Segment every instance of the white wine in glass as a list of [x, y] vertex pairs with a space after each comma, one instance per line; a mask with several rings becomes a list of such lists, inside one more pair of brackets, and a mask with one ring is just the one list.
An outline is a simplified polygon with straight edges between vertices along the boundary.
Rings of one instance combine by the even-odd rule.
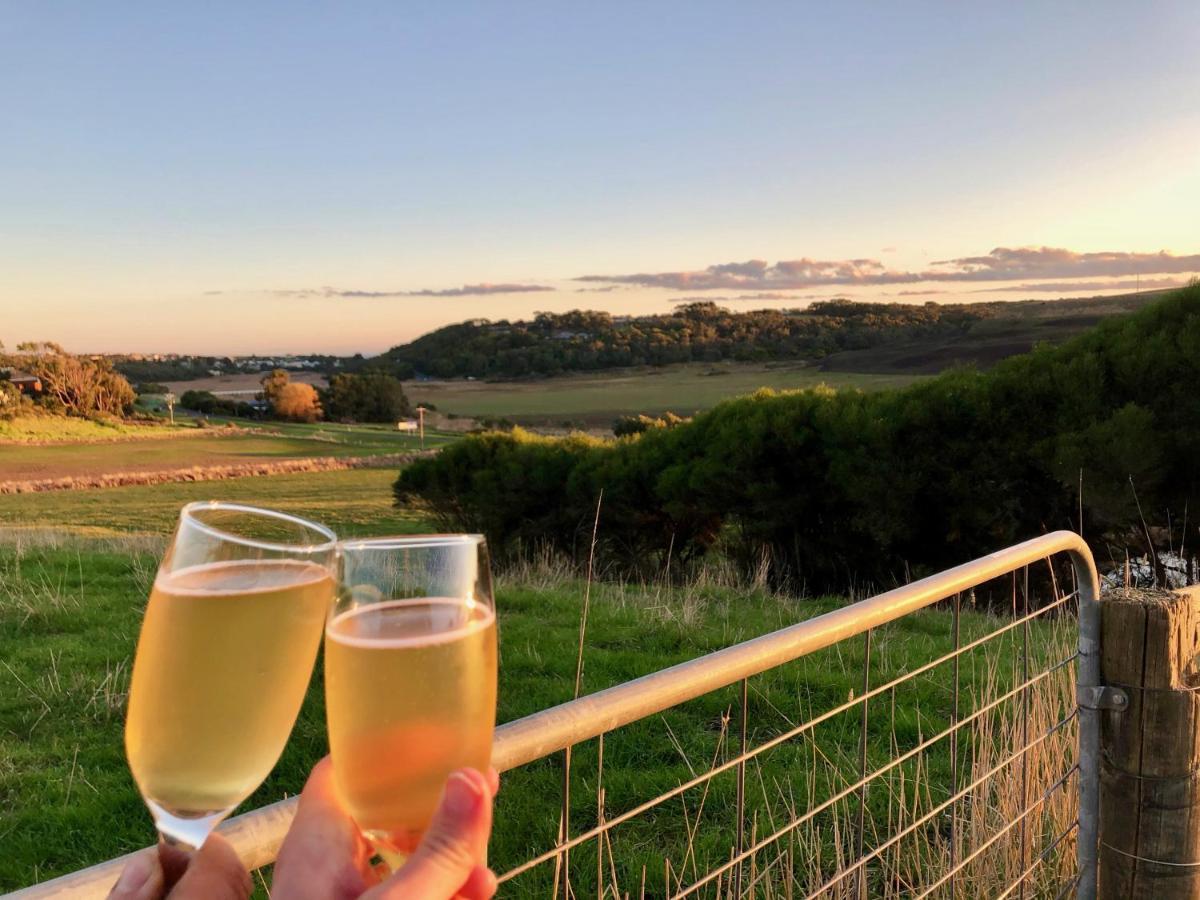
[[483, 538], [472, 534], [354, 541], [343, 543], [339, 594], [325, 636], [325, 676], [330, 746], [338, 792], [360, 829], [393, 869], [415, 848], [430, 821], [448, 774], [464, 766], [486, 771], [490, 761], [496, 706], [497, 656], [496, 625], [486, 547]]
[[335, 590], [336, 536], [323, 526], [269, 510], [224, 503], [196, 503], [185, 506], [171, 544], [159, 568], [145, 612], [134, 665], [126, 725], [126, 750], [132, 774], [162, 836], [171, 843], [198, 848], [213, 828], [262, 783], [279, 758], [302, 704]]

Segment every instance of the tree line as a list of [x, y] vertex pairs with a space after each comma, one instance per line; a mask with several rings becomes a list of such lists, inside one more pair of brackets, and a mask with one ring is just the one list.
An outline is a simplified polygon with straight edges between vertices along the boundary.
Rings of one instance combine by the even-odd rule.
[[779, 393], [768, 391], [726, 402], [688, 422], [638, 429], [629, 437], [604, 441], [579, 435], [556, 439], [518, 432], [472, 435], [403, 470], [393, 488], [398, 504], [423, 503], [447, 530], [483, 531], [497, 556], [514, 556], [546, 548], [580, 559], [589, 553], [593, 517], [601, 494], [598, 562], [616, 572], [655, 575], [719, 551], [752, 573], [765, 563], [773, 583], [815, 590], [843, 590], [852, 583], [890, 584], [957, 563], [1048, 530], [1081, 527], [1095, 546], [1143, 547], [1146, 522], [1163, 526], [1175, 546], [1196, 547], [1200, 441], [1200, 289], [1196, 284], [1131, 315], [1108, 319], [1077, 339], [1010, 359], [986, 373], [963, 368], [900, 390], [867, 393], [824, 389]]
[[415, 374], [443, 377], [516, 377], [619, 367], [694, 362], [819, 359], [834, 352], [872, 347], [887, 342], [963, 333], [971, 324], [993, 315], [996, 305], [871, 303], [834, 299], [799, 310], [766, 309], [736, 313], [708, 301], [684, 304], [667, 314], [617, 318], [606, 312], [578, 310], [562, 314], [540, 313], [531, 321], [471, 320], [441, 328], [364, 363], [408, 379]]

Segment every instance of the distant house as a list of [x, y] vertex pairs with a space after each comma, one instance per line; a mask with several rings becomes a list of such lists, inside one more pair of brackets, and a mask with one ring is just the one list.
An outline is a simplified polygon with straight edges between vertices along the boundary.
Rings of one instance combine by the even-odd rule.
[[40, 394], [43, 390], [43, 385], [39, 377], [30, 373], [15, 369], [10, 369], [7, 373], [7, 380], [14, 384], [21, 393], [28, 394]]
[[409, 419], [411, 420], [402, 420], [397, 423], [397, 430], [403, 432], [416, 432], [418, 429], [418, 421]]

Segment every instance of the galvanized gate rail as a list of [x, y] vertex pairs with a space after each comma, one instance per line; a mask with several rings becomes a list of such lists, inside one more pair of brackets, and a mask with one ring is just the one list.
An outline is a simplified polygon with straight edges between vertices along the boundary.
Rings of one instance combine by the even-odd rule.
[[[746, 679], [858, 635], [866, 635], [868, 660], [871, 630], [1062, 552], [1071, 559], [1076, 591], [1057, 598], [1054, 607], [1078, 600], [1078, 653], [1057, 665], [1076, 664], [1077, 708], [1044, 735], [1023, 741], [1020, 755], [1074, 718], [1078, 719], [1078, 754], [1074, 765], [1045, 793], [1063, 788], [1071, 776], [1077, 776], [1078, 794], [1076, 897], [1093, 900], [1096, 890], [1099, 804], [1099, 709], [1112, 699], [1101, 689], [1099, 665], [1100, 633], [1097, 572], [1087, 544], [1074, 532], [1062, 531], [1048, 534], [870, 598], [735, 645], [500, 726], [497, 730], [492, 761], [501, 772], [524, 765], [716, 690], [741, 682], [744, 700]], [[744, 791], [745, 760], [862, 701], [866, 723], [866, 700], [890, 686], [882, 685], [752, 750], [746, 750], [744, 725], [740, 755], [663, 794], [570, 839], [564, 831], [548, 850], [502, 875], [502, 882], [550, 859], [562, 866], [570, 849], [586, 840], [605, 837], [608, 830], [666, 799], [727, 770], [737, 770], [739, 801]], [[295, 797], [234, 817], [219, 828], [251, 870], [272, 863], [295, 811]], [[122, 857], [16, 892], [22, 898], [105, 897], [129, 857]], [[685, 896], [717, 880], [736, 867], [738, 895], [742, 894], [741, 863], [779, 835], [743, 847], [742, 821], [738, 823], [738, 857], [711, 871], [676, 896]], [[814, 897], [850, 875], [946, 807], [944, 803], [880, 846], [863, 855], [860, 803], [859, 857], [810, 895]], [[1033, 802], [966, 858], [956, 861], [922, 896], [927, 896], [946, 883], [952, 888], [958, 872], [1013, 827], [1021, 825], [1044, 797]], [[953, 754], [958, 731], [969, 719], [958, 720], [956, 709], [953, 727], [890, 761], [881, 771], [890, 769], [943, 737], [949, 737]], [[1025, 877], [1070, 834], [1064, 832], [1005, 891], [1024, 890]], [[1027, 654], [1023, 682], [990, 706], [1011, 698], [1053, 670], [1029, 677]], [[1020, 627], [1026, 628], [1037, 614], [1026, 612], [986, 638]], [[969, 644], [905, 677], [950, 660], [958, 677], [958, 655], [971, 648]], [[862, 791], [877, 772], [842, 791], [839, 798]], [[835, 801], [829, 801], [799, 818], [805, 822]], [[946, 801], [953, 804], [973, 787], [969, 785]], [[858, 895], [866, 897], [865, 876], [859, 875]], [[567, 877], [563, 874], [562, 895], [572, 896]], [[866, 731], [864, 726], [861, 752], [865, 771]], [[954, 617], [956, 645], [958, 616]]]

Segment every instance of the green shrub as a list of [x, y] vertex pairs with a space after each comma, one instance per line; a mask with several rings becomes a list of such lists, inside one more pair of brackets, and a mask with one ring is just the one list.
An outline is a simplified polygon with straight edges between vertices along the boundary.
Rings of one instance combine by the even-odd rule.
[[690, 420], [669, 411], [658, 417], [641, 414], [634, 416], [623, 416], [614, 421], [612, 431], [616, 437], [623, 437], [642, 433], [651, 428], [668, 428], [676, 426]]
[[342, 373], [332, 376], [328, 390], [321, 392], [321, 400], [326, 418], [332, 421], [378, 423], [394, 423], [413, 414], [412, 408], [399, 380], [386, 374], [377, 373], [355, 374]]

